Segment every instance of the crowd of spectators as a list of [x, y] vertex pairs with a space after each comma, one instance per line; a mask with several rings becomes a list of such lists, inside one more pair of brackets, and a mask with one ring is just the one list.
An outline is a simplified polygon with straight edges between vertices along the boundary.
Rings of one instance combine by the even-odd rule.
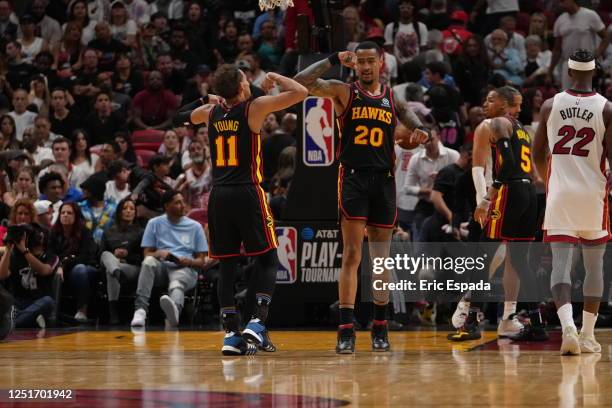
[[[124, 283], [136, 286], [135, 323], [144, 324], [153, 284], [167, 285], [169, 295], [159, 300], [169, 322], [177, 325], [185, 293], [195, 286], [195, 270], [205, 262], [206, 236], [195, 235], [191, 218], [205, 227], [207, 199], [211, 184], [211, 166], [207, 128], [178, 125], [172, 121], [179, 107], [211, 92], [211, 75], [219, 64], [235, 63], [247, 74], [254, 97], [264, 94], [259, 87], [268, 70], [292, 77], [297, 71], [297, 15], [306, 14], [313, 25], [315, 16], [307, 0], [294, 0], [295, 7], [260, 12], [256, 0], [217, 1], [211, 0], [0, 0], [0, 220], [7, 220], [0, 230], [0, 240], [13, 225], [31, 224], [27, 241], [5, 242], [0, 275], [18, 299], [19, 326], [45, 325], [58, 301], [56, 283], [59, 279], [76, 300], [72, 313], [77, 321], [89, 321], [88, 307], [97, 282], [105, 282], [111, 322], [118, 322], [117, 301]], [[448, 219], [438, 201], [448, 199], [449, 180], [470, 167], [465, 153], [477, 126], [484, 118], [481, 102], [489, 89], [509, 84], [521, 90], [523, 101], [520, 119], [532, 133], [537, 129], [541, 102], [569, 84], [565, 60], [577, 47], [593, 50], [600, 61], [595, 86], [603, 94], [612, 99], [611, 9], [609, 2], [565, 0], [343, 0], [344, 48], [351, 50], [362, 40], [377, 41], [385, 50], [382, 78], [427, 122], [437, 124], [435, 140], [413, 151], [397, 148], [396, 180], [400, 215], [397, 237], [414, 240], [433, 239], [427, 219], [437, 214]], [[275, 217], [280, 220], [295, 167], [297, 114], [287, 111], [269, 115], [263, 127], [264, 183]], [[159, 233], [169, 219], [177, 222], [175, 234]], [[168, 247], [178, 250], [176, 263], [167, 261]], [[450, 228], [447, 235], [457, 238], [456, 231]], [[452, 174], [442, 169], [453, 164]]]

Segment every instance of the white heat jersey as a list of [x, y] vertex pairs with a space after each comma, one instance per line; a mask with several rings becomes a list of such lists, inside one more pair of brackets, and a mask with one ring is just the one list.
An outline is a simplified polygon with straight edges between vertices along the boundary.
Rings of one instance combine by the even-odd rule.
[[547, 196], [544, 226], [544, 230], [600, 231], [608, 229], [608, 217], [605, 170], [606, 166], [606, 154], [604, 145], [605, 125], [603, 118], [603, 112], [607, 99], [597, 93], [579, 94], [569, 91], [565, 91], [555, 95], [551, 112], [547, 122], [547, 132], [550, 155], [547, 185]]

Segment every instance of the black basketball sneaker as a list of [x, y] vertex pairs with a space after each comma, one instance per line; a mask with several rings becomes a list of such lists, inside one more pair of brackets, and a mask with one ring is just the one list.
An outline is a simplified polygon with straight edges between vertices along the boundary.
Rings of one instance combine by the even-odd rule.
[[336, 352], [339, 354], [350, 354], [354, 353], [355, 349], [355, 344], [356, 338], [354, 328], [342, 328], [338, 330]]

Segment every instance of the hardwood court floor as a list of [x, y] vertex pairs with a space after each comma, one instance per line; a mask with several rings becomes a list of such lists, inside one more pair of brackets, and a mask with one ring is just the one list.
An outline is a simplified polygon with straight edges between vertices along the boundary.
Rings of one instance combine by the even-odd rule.
[[496, 340], [493, 332], [488, 333], [479, 341], [451, 345], [446, 339], [447, 332], [423, 331], [390, 333], [394, 352], [381, 354], [369, 352], [369, 333], [358, 332], [358, 352], [353, 356], [339, 356], [334, 353], [335, 333], [319, 331], [281, 331], [271, 333], [279, 352], [259, 354], [253, 357], [223, 357], [218, 350], [222, 336], [220, 332], [185, 331], [181, 332], [151, 331], [137, 335], [127, 331], [86, 331], [63, 333], [27, 340], [24, 332], [17, 332], [7, 341], [0, 344], [0, 402], [0, 406], [43, 406], [42, 404], [8, 403], [7, 389], [71, 389], [76, 391], [76, 402], [49, 405], [54, 406], [120, 407], [211, 406], [234, 407], [328, 407], [341, 406], [364, 407], [464, 407], [484, 406], [501, 407], [536, 406], [541, 407], [612, 406], [612, 330], [599, 330], [596, 335], [603, 348], [602, 355], [558, 356], [559, 336], [557, 332], [548, 345], [520, 345], [504, 340]]

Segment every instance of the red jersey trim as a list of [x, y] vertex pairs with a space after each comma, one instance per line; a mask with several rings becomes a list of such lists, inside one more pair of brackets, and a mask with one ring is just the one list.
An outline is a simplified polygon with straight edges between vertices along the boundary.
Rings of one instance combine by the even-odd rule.
[[358, 90], [362, 92], [369, 98], [375, 99], [379, 99], [383, 98], [386, 94], [387, 89], [387, 85], [382, 85], [382, 87], [380, 95], [375, 95], [377, 96], [372, 95], [367, 91], [365, 90], [360, 86], [358, 81], [354, 82], [354, 83]]

